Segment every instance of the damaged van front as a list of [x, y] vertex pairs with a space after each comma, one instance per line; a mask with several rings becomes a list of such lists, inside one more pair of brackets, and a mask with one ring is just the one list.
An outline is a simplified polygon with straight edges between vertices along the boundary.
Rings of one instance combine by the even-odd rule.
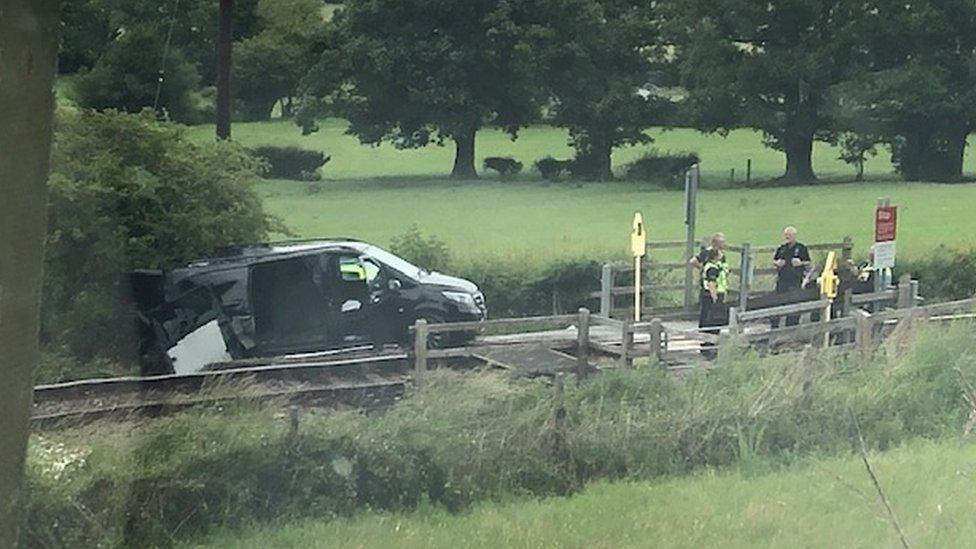
[[[408, 345], [410, 325], [422, 318], [431, 323], [473, 321], [488, 318], [484, 296], [471, 281], [425, 270], [377, 246], [352, 240], [321, 240], [236, 247], [214, 257], [199, 260], [154, 279], [146, 272], [133, 274], [138, 303], [144, 372], [150, 373], [199, 371], [216, 362], [370, 346]], [[460, 340], [431, 342], [446, 345]]]

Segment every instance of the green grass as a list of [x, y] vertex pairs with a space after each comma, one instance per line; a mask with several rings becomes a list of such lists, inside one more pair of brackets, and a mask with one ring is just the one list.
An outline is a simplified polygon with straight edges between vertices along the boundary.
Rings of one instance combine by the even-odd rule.
[[[376, 147], [362, 145], [356, 138], [345, 134], [346, 124], [343, 120], [329, 119], [321, 123], [321, 130], [305, 137], [291, 120], [234, 124], [233, 133], [235, 140], [249, 146], [264, 144], [293, 145], [322, 150], [333, 156], [333, 161], [325, 167], [326, 178], [339, 180], [346, 179], [441, 177], [449, 173], [453, 160], [454, 149], [450, 142], [443, 146], [431, 146], [421, 149], [400, 150], [386, 143]], [[735, 167], [737, 178], [743, 179], [748, 157], [753, 160], [753, 175], [757, 178], [771, 178], [781, 175], [784, 165], [784, 155], [763, 146], [760, 134], [749, 130], [732, 131], [727, 137], [705, 134], [689, 129], [662, 130], [655, 129], [648, 132], [656, 141], [651, 145], [622, 148], [614, 152], [614, 167], [618, 170], [650, 148], [666, 151], [696, 151], [702, 156], [705, 183], [724, 183], [728, 180], [730, 169]], [[521, 131], [514, 142], [507, 133], [496, 130], [484, 130], [478, 133], [477, 148], [479, 170], [484, 156], [511, 156], [523, 162], [528, 173], [534, 161], [551, 154], [558, 158], [569, 158], [572, 154], [566, 131], [545, 126], [534, 126]], [[818, 142], [814, 160], [819, 176], [830, 178], [853, 176], [853, 169], [837, 159], [838, 150]], [[887, 175], [893, 171], [885, 154], [870, 160], [867, 168], [868, 174]], [[192, 127], [189, 134], [196, 139], [208, 139], [215, 134], [212, 125]]]
[[[572, 498], [479, 505], [469, 513], [457, 516], [432, 507], [408, 514], [372, 514], [331, 522], [305, 521], [282, 527], [269, 527], [242, 533], [225, 532], [211, 537], [206, 546], [244, 548], [285, 547], [435, 547], [797, 547], [895, 547], [900, 545], [859, 458], [848, 457], [806, 463], [781, 472], [760, 475], [738, 472], [704, 474], [657, 483], [598, 483]], [[913, 547], [971, 547], [976, 534], [972, 511], [976, 503], [976, 445], [954, 442], [926, 442], [871, 456], [872, 464]]]
[[[570, 256], [603, 259], [625, 252], [633, 211], [642, 211], [652, 240], [683, 238], [683, 193], [632, 183], [560, 183], [546, 186], [531, 174], [521, 181], [504, 183], [487, 176], [478, 181], [454, 182], [441, 176], [451, 167], [452, 148], [434, 146], [419, 150], [400, 151], [391, 146], [367, 147], [343, 133], [345, 123], [330, 119], [319, 133], [303, 137], [290, 121], [235, 125], [234, 136], [241, 144], [293, 144], [327, 151], [334, 159], [326, 166], [322, 192], [307, 194], [308, 184], [285, 181], [262, 182], [258, 187], [269, 211], [282, 217], [294, 232], [302, 237], [351, 236], [384, 245], [413, 224], [445, 241], [458, 259], [465, 260], [488, 256], [542, 262]], [[773, 244], [779, 240], [782, 226], [796, 224], [806, 242], [836, 240], [851, 234], [860, 246], [860, 254], [872, 236], [873, 210], [877, 197], [888, 196], [900, 207], [899, 257], [918, 257], [939, 244], [962, 246], [976, 244], [976, 219], [969, 206], [976, 201], [976, 185], [941, 185], [895, 181], [885, 155], [872, 159], [868, 169], [873, 182], [792, 188], [722, 190], [732, 166], [742, 173], [746, 158], [752, 158], [755, 177], [775, 177], [782, 171], [783, 155], [763, 147], [759, 134], [745, 130], [733, 132], [726, 138], [684, 130], [652, 131], [660, 150], [689, 150], [701, 153], [705, 184], [713, 187], [700, 195], [699, 233], [725, 231], [733, 243]], [[481, 155], [512, 155], [527, 164], [547, 154], [570, 157], [564, 131], [546, 127], [527, 128], [515, 143], [499, 131], [480, 132], [478, 148]], [[851, 169], [836, 159], [836, 151], [820, 143], [814, 162], [821, 177], [848, 178]], [[619, 150], [613, 159], [618, 168], [639, 155], [643, 147]], [[213, 128], [202, 126], [189, 129], [191, 139], [209, 139]]]

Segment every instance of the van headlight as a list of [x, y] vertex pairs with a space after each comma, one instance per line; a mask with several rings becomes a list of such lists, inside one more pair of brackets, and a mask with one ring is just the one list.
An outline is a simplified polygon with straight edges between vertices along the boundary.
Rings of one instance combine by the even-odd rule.
[[444, 291], [442, 293], [445, 298], [457, 304], [461, 308], [470, 311], [479, 311], [474, 298], [471, 294], [464, 292]]

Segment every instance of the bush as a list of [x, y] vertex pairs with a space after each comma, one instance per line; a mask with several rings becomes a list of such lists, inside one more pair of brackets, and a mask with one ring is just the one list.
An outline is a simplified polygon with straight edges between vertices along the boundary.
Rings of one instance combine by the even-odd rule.
[[631, 180], [652, 182], [661, 184], [664, 188], [675, 190], [683, 188], [685, 173], [695, 164], [699, 163], [699, 156], [695, 153], [662, 153], [652, 150], [627, 166], [627, 178]]
[[330, 161], [331, 157], [319, 151], [302, 149], [296, 146], [278, 146], [267, 145], [254, 148], [252, 151], [255, 156], [266, 161], [269, 167], [263, 176], [267, 178], [277, 178], [304, 181], [316, 181], [321, 179], [320, 168]]
[[132, 312], [122, 305], [126, 296], [125, 273], [136, 268], [156, 269], [169, 268], [229, 244], [264, 240], [270, 230], [285, 230], [276, 220], [265, 215], [260, 200], [251, 187], [260, 164], [241, 147], [224, 141], [198, 146], [189, 143], [178, 126], [158, 122], [150, 111], [138, 115], [84, 110], [58, 113], [53, 171], [50, 181], [49, 221], [45, 263], [41, 334], [46, 345], [65, 349], [83, 363], [97, 356], [121, 359], [134, 359]]
[[599, 288], [602, 265], [598, 262], [587, 260], [564, 260], [547, 265], [526, 267], [524, 262], [513, 260], [501, 262], [497, 261], [474, 262], [457, 266], [454, 273], [477, 284], [486, 297], [490, 313], [494, 317], [517, 317], [568, 313], [577, 311], [581, 306], [596, 310], [599, 300], [588, 295]]
[[451, 256], [446, 244], [434, 235], [425, 237], [416, 225], [412, 225], [402, 236], [392, 238], [390, 245], [390, 251], [408, 261], [422, 268], [434, 271], [446, 271], [451, 269]]
[[540, 173], [543, 179], [550, 181], [556, 181], [564, 174], [570, 171], [573, 164], [573, 160], [558, 160], [550, 156], [548, 156], [535, 162], [535, 167]]
[[489, 157], [484, 159], [484, 167], [486, 171], [490, 169], [496, 171], [502, 178], [516, 175], [521, 172], [523, 168], [523, 164], [510, 157]]
[[976, 249], [963, 250], [940, 246], [929, 256], [920, 260], [900, 262], [895, 270], [895, 280], [905, 272], [919, 280], [919, 285], [923, 296], [930, 301], [946, 301], [971, 298], [976, 296]]
[[75, 81], [74, 92], [75, 98], [80, 106], [99, 110], [114, 109], [132, 113], [137, 113], [156, 104], [156, 94], [159, 87], [158, 108], [166, 112], [171, 120], [187, 123], [197, 123], [204, 122], [195, 110], [194, 93], [199, 86], [200, 78], [194, 65], [187, 60], [176, 47], [169, 51], [165, 69], [165, 77], [160, 88], [158, 82], [160, 65], [159, 60], [163, 58], [164, 45], [161, 37], [155, 33], [144, 29], [132, 29], [107, 46], [106, 51], [90, 70], [81, 72]]

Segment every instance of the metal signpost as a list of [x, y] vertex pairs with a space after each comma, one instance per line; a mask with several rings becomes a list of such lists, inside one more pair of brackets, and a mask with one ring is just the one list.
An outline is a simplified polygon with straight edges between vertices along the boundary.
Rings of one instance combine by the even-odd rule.
[[631, 250], [634, 257], [634, 264], [635, 272], [634, 279], [635, 283], [634, 294], [634, 318], [635, 322], [640, 322], [643, 302], [642, 299], [642, 277], [641, 275], [642, 259], [646, 254], [646, 234], [641, 213], [637, 212], [634, 216], [632, 227], [631, 242]]
[[[696, 164], [686, 172], [685, 185], [685, 201], [686, 213], [685, 222], [687, 227], [685, 261], [695, 256], [697, 243], [696, 236], [697, 197], [700, 179], [700, 166]], [[693, 269], [686, 267], [684, 283], [685, 288], [684, 305], [686, 311], [692, 311], [695, 305], [694, 276]]]
[[874, 257], [873, 264], [875, 271], [875, 291], [884, 291], [891, 283], [891, 269], [895, 267], [896, 245], [897, 215], [897, 206], [891, 206], [889, 198], [881, 198], [878, 202], [875, 214], [875, 242], [873, 250]]

